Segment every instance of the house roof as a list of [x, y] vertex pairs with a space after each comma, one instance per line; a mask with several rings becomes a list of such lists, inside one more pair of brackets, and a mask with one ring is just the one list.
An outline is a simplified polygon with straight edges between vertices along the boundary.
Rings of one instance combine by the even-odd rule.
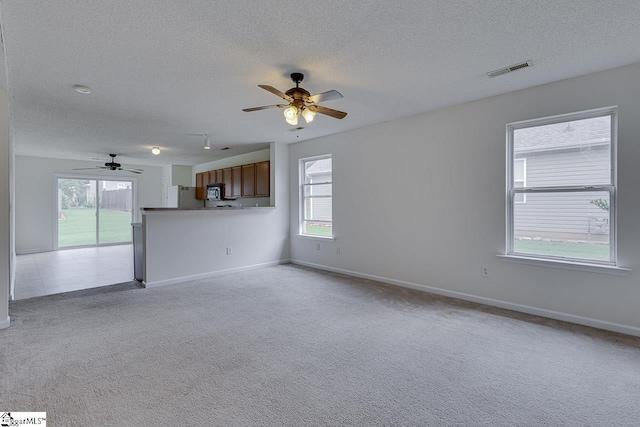
[[541, 151], [553, 151], [581, 147], [587, 145], [600, 145], [609, 143], [611, 130], [610, 116], [600, 117], [533, 127], [514, 130], [514, 153]]
[[328, 158], [324, 158], [326, 159], [321, 159], [317, 160], [310, 166], [306, 170], [306, 174], [318, 174], [330, 172], [332, 171], [332, 159]]

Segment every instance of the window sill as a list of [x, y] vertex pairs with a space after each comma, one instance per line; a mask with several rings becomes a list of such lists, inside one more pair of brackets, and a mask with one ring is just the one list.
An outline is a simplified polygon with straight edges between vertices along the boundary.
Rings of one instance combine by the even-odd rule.
[[630, 269], [609, 265], [595, 264], [580, 262], [574, 262], [548, 259], [515, 255], [497, 255], [501, 261], [517, 263], [552, 268], [556, 268], [603, 274], [622, 276], [628, 275], [631, 271]]
[[336, 237], [324, 236], [320, 236], [301, 234], [294, 235], [299, 238], [317, 240], [332, 241], [336, 241]]

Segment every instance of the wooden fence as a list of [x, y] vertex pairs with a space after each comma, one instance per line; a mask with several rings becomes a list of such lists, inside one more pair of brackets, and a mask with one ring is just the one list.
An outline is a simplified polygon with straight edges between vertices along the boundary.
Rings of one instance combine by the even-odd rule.
[[129, 212], [133, 210], [132, 201], [132, 189], [119, 189], [117, 190], [104, 190], [100, 192], [100, 209], [123, 211]]

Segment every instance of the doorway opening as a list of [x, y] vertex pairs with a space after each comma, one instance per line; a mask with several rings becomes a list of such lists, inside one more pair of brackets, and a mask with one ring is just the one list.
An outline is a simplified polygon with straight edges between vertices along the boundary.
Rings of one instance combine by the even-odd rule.
[[109, 180], [63, 177], [59, 177], [57, 188], [57, 248], [71, 248], [120, 244], [130, 244], [132, 240], [133, 200], [133, 190], [134, 184], [132, 180]]

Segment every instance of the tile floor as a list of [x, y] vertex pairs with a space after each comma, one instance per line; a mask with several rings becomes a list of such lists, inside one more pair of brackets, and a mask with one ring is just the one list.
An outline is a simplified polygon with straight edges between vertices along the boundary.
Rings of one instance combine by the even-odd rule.
[[133, 281], [133, 252], [132, 245], [111, 246], [63, 250], [35, 254], [17, 255], [16, 260], [15, 299], [24, 299], [39, 296], [47, 295]]

